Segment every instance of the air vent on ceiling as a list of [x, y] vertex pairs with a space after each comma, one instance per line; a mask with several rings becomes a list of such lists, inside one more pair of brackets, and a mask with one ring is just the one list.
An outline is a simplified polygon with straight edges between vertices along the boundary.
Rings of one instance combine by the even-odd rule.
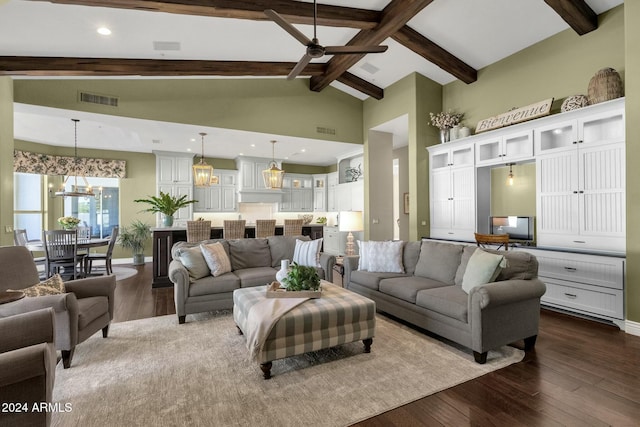
[[180, 42], [174, 41], [153, 41], [153, 46], [154, 50], [159, 51], [177, 51], [181, 50], [181, 46]]
[[316, 132], [322, 134], [335, 135], [336, 133], [336, 129], [333, 128], [323, 127], [318, 126], [316, 129]]
[[374, 65], [368, 62], [363, 63], [360, 68], [365, 71], [371, 74], [374, 74], [381, 70], [380, 69]]
[[118, 107], [118, 98], [113, 96], [102, 95], [84, 92], [79, 92], [79, 98], [80, 102], [96, 104], [109, 106]]

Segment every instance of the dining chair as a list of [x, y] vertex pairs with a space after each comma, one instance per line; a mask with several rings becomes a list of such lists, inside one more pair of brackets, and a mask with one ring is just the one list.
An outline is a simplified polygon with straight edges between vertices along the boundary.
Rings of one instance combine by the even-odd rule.
[[105, 253], [89, 253], [84, 257], [83, 262], [83, 267], [84, 275], [89, 276], [93, 268], [93, 261], [103, 260], [105, 263], [105, 271], [107, 275], [113, 274], [112, 261], [113, 250], [116, 242], [119, 230], [119, 226], [115, 226], [112, 230], [107, 250]]
[[192, 243], [203, 241], [211, 238], [211, 221], [199, 220], [194, 221], [187, 221], [187, 242]]
[[[42, 244], [41, 240], [29, 240], [28, 238], [26, 229], [14, 229], [14, 246], [23, 246], [28, 247], [29, 244]], [[46, 262], [46, 257], [37, 257], [33, 256], [33, 252], [31, 252], [36, 265], [40, 265], [45, 266]]]
[[245, 237], [245, 232], [246, 220], [223, 220], [223, 239], [241, 239]]
[[[476, 242], [478, 247], [486, 247], [498, 250], [503, 246], [505, 251], [508, 251], [509, 243], [509, 234], [488, 234], [474, 233]], [[496, 249], [495, 245], [498, 245]]]
[[256, 238], [264, 238], [276, 235], [275, 234], [275, 228], [276, 220], [274, 219], [262, 220], [264, 219], [257, 219], [256, 222]]
[[79, 272], [77, 267], [86, 254], [78, 253], [77, 246], [77, 230], [50, 230], [48, 231], [43, 231], [43, 240], [46, 260], [45, 269], [46, 277], [50, 277], [55, 273], [68, 276], [74, 280], [78, 278]]
[[303, 219], [284, 219], [284, 230], [283, 234], [286, 236], [298, 236], [302, 234]]

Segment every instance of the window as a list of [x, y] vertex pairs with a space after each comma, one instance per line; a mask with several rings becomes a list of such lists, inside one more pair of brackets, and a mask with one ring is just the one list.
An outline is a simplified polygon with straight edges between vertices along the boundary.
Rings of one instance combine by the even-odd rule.
[[14, 173], [14, 229], [26, 229], [28, 239], [34, 240], [41, 239], [43, 229], [44, 219], [46, 212], [43, 197], [43, 182], [44, 176], [36, 174], [22, 173]]
[[[91, 227], [91, 237], [102, 237], [109, 236], [113, 227], [118, 225], [119, 211], [119, 178], [105, 178], [87, 177], [87, 181], [95, 193], [95, 197], [66, 197], [64, 203], [64, 215], [78, 217], [81, 221], [80, 226]], [[71, 178], [67, 185], [69, 191], [73, 182]]]

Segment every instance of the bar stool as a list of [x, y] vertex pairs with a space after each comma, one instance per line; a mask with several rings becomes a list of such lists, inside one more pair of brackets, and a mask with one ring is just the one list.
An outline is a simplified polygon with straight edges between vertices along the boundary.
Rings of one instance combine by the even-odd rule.
[[275, 235], [275, 229], [276, 219], [263, 220], [259, 219], [256, 222], [256, 238], [264, 238]]
[[187, 242], [191, 243], [210, 239], [211, 235], [211, 221], [200, 220], [198, 221], [187, 221]]
[[245, 230], [246, 220], [223, 220], [223, 235], [224, 239], [241, 239], [245, 237]]
[[284, 219], [284, 236], [297, 236], [302, 235], [303, 219]]

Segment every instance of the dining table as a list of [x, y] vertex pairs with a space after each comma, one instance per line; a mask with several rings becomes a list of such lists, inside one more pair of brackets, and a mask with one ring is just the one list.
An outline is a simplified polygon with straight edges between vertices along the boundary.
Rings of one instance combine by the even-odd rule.
[[[108, 246], [110, 241], [110, 236], [105, 238], [78, 239], [77, 244], [77, 249], [87, 249], [104, 246]], [[30, 241], [26, 246], [30, 251], [35, 252], [45, 252], [43, 241]]]

